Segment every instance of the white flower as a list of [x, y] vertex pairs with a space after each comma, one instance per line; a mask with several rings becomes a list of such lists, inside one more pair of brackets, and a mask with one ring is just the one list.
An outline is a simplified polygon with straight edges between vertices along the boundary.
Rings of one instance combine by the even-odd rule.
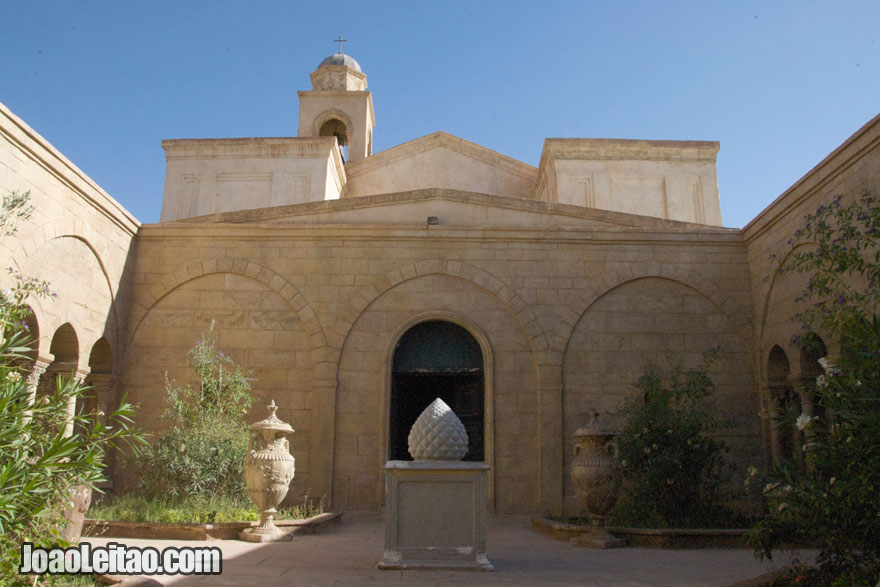
[[796, 421], [796, 425], [799, 431], [803, 431], [811, 424], [812, 419], [809, 415], [801, 413], [803, 414], [799, 415]]
[[6, 376], [6, 380], [14, 384], [18, 384], [22, 379], [20, 373], [16, 371], [10, 371]]
[[818, 362], [823, 369], [827, 375], [831, 376], [835, 375], [839, 373], [839, 369], [831, 362], [828, 356], [818, 359]]
[[753, 466], [749, 466], [748, 469], [748, 476], [753, 477], [757, 475], [759, 471], [757, 467]]
[[831, 477], [829, 481], [829, 485], [833, 485], [836, 481], [836, 477]]
[[818, 376], [816, 380], [816, 384], [818, 388], [823, 388], [827, 387], [828, 384], [826, 378], [824, 374]]

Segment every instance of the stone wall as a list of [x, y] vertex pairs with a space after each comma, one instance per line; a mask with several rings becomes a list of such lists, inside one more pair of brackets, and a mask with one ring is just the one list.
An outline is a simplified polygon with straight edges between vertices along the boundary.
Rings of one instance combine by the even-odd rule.
[[[802, 333], [794, 315], [803, 308], [794, 301], [806, 284], [805, 277], [798, 274], [778, 276], [774, 272], [792, 250], [788, 242], [796, 230], [804, 225], [806, 215], [815, 212], [820, 205], [827, 204], [837, 195], [842, 195], [846, 203], [866, 193], [880, 196], [880, 114], [867, 123], [774, 201], [743, 229], [747, 249], [756, 327], [755, 353], [758, 361], [757, 368], [760, 374], [762, 406], [767, 414], [773, 414], [773, 404], [771, 400], [772, 374], [768, 373], [771, 353], [775, 347], [776, 364], [784, 363], [789, 371], [783, 376], [798, 395], [803, 408], [809, 412], [811, 400], [807, 386], [815, 377], [816, 367], [792, 341], [792, 336]], [[772, 431], [769, 422], [765, 421], [763, 433], [767, 455], [773, 453]], [[832, 340], [824, 333], [817, 333], [831, 353], [835, 350]]]
[[34, 211], [30, 219], [18, 222], [15, 236], [0, 237], [0, 255], [4, 269], [0, 275], [0, 287], [9, 287], [11, 278], [5, 268], [12, 267], [23, 275], [48, 281], [55, 296], [31, 300], [35, 316], [30, 325], [32, 334], [37, 338], [33, 376], [48, 385], [55, 374], [85, 378], [95, 385], [106, 409], [116, 400], [112, 382], [119, 372], [119, 358], [123, 345], [128, 296], [126, 279], [138, 223], [130, 214], [36, 132], [0, 103], [0, 188], [4, 197], [12, 191], [29, 192]]
[[[582, 230], [497, 229], [439, 226], [430, 230], [373, 225], [319, 226], [237, 224], [152, 224], [140, 230], [124, 383], [141, 407], [141, 423], [154, 430], [162, 425], [161, 365], [148, 365], [143, 357], [175, 352], [181, 357], [215, 316], [220, 339], [245, 366], [255, 369], [259, 394], [280, 404], [279, 415], [298, 429], [292, 442], [298, 470], [290, 499], [296, 501], [304, 492], [331, 497], [335, 509], [374, 509], [381, 507], [382, 464], [386, 458], [390, 360], [397, 340], [412, 325], [428, 318], [460, 323], [482, 343], [486, 368], [486, 456], [492, 467], [490, 499], [498, 513], [560, 510], [565, 493], [570, 435], [592, 408], [614, 411], [646, 359], [673, 356], [689, 361], [717, 342], [726, 347], [719, 370], [720, 408], [747, 415], [727, 434], [756, 445], [756, 400], [747, 344], [751, 337], [751, 312], [745, 251], [739, 231], [725, 229], [594, 228]], [[590, 333], [597, 318], [613, 330], [614, 346], [598, 353]], [[341, 211], [359, 203], [353, 199], [324, 203]], [[674, 329], [675, 345], [661, 333]], [[159, 363], [171, 364], [172, 358], [163, 354]]]

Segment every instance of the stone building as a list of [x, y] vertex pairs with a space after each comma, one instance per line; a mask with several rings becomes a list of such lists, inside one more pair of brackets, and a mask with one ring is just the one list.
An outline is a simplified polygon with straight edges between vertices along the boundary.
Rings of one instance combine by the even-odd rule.
[[[839, 192], [851, 197], [876, 190], [880, 181], [880, 116], [873, 119], [741, 229], [722, 228], [715, 164], [718, 142], [547, 139], [537, 168], [440, 131], [373, 155], [374, 111], [366, 77], [354, 58], [339, 53], [326, 58], [311, 75], [312, 90], [300, 92], [298, 137], [163, 140], [168, 168], [160, 223], [141, 224], [22, 120], [0, 105], [0, 188], [30, 191], [37, 212], [14, 236], [0, 240], [3, 265], [49, 280], [59, 297], [33, 301], [32, 330], [39, 335], [31, 382], [45, 386], [53, 373], [73, 373], [95, 385], [94, 402], [109, 407], [124, 392], [139, 405], [138, 423], [153, 432], [162, 428], [164, 372], [181, 382], [193, 380], [185, 354], [214, 320], [221, 348], [256, 375], [255, 393], [280, 405], [279, 415], [296, 429], [291, 448], [298, 462], [290, 499], [324, 494], [336, 509], [375, 510], [382, 508], [382, 463], [403, 456], [408, 425], [435, 396], [442, 396], [462, 418], [472, 439], [468, 457], [491, 465], [487, 502], [498, 513], [559, 512], [576, 508], [568, 478], [574, 432], [594, 412], [615, 413], [648, 363], [695, 363], [708, 348], [723, 348], [711, 372], [719, 390], [713, 404], [730, 422], [724, 434], [739, 464], [759, 463], [790, 450], [795, 439], [784, 438], [757, 414], [794, 402], [810, 410], [808, 381], [816, 375], [815, 359], [790, 345], [797, 280], [769, 278], [804, 215]], [[113, 481], [122, 488], [137, 482], [134, 473], [119, 466]]]

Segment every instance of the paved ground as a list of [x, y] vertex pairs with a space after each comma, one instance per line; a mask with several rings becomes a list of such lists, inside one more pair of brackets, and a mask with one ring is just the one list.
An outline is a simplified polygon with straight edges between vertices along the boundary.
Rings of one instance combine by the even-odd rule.
[[789, 557], [768, 563], [758, 562], [748, 549], [666, 550], [628, 548], [600, 551], [575, 547], [564, 541], [556, 541], [530, 528], [528, 518], [497, 518], [490, 521], [488, 540], [488, 557], [495, 567], [493, 572], [461, 571], [379, 571], [375, 564], [383, 557], [384, 525], [374, 521], [347, 521], [323, 534], [293, 537], [293, 541], [263, 545], [234, 541], [203, 542], [89, 538], [94, 546], [112, 541], [133, 546], [220, 546], [223, 552], [223, 571], [221, 576], [153, 577], [164, 585], [185, 587], [214, 585], [244, 587], [365, 585], [378, 584], [451, 586], [492, 584], [498, 585], [669, 586], [723, 586], [757, 576], [788, 561]]

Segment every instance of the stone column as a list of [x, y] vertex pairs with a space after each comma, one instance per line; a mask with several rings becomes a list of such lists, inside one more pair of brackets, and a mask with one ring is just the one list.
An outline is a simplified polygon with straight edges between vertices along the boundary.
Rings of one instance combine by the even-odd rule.
[[106, 424], [107, 416], [113, 408], [114, 390], [114, 382], [112, 373], [91, 373], [88, 378], [88, 382], [92, 388], [92, 394], [96, 401], [96, 406], [100, 422]]
[[779, 428], [776, 424], [776, 418], [779, 414], [777, 402], [777, 395], [785, 392], [777, 385], [771, 384], [767, 384], [764, 389], [764, 398], [765, 412], [764, 424], [768, 431], [771, 462], [770, 464], [778, 462], [784, 455], [782, 455], [782, 445]]
[[[74, 418], [76, 411], [76, 396], [74, 395], [68, 400], [67, 409], [67, 420], [65, 426], [65, 436], [70, 436], [73, 434], [74, 426]], [[74, 372], [72, 379], [75, 385], [83, 385], [84, 381], [88, 374], [88, 372], [83, 370], [78, 370]]]
[[[27, 378], [27, 390], [28, 396], [27, 403], [32, 406], [36, 400], [36, 396], [41, 377], [44, 375], [48, 367], [52, 361], [50, 358], [38, 357], [34, 362], [30, 373]], [[28, 410], [24, 412], [24, 423], [29, 422], [32, 416], [32, 411]]]
[[799, 376], [793, 376], [789, 378], [789, 382], [800, 401], [801, 412], [811, 417], [815, 414], [814, 399], [812, 393], [812, 387], [810, 384], [813, 380], [810, 378], [806, 378]]

